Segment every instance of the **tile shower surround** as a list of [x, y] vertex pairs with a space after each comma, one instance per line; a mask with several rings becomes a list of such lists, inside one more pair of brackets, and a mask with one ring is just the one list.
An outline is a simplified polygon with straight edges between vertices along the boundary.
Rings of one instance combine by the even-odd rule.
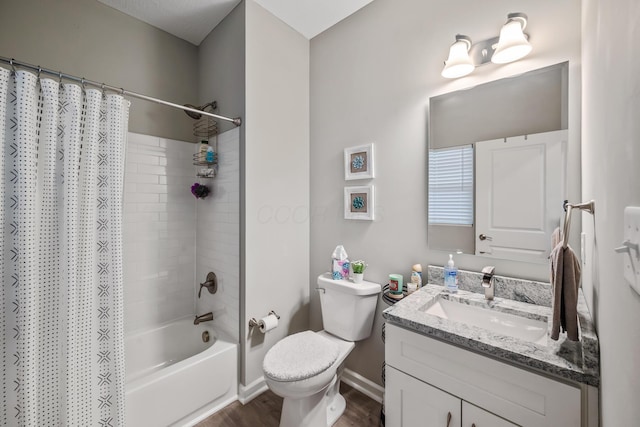
[[240, 248], [239, 207], [239, 129], [235, 128], [218, 136], [218, 144], [219, 168], [217, 178], [200, 180], [200, 183], [210, 186], [211, 193], [207, 198], [197, 201], [196, 206], [197, 225], [196, 242], [196, 283], [204, 282], [208, 272], [212, 271], [216, 273], [218, 281], [218, 292], [212, 295], [204, 288], [201, 299], [196, 300], [197, 313], [202, 314], [210, 311], [214, 312], [214, 323], [232, 339], [238, 342], [240, 318], [239, 311], [240, 302], [239, 289]]
[[196, 201], [189, 191], [195, 181], [196, 168], [191, 163], [197, 144], [132, 133], [128, 134], [125, 175], [124, 218], [124, 296], [125, 332], [152, 328], [181, 317], [192, 316], [196, 311], [196, 287], [211, 269], [218, 275], [219, 291], [214, 296], [204, 290], [202, 299], [197, 303], [199, 311], [219, 311], [215, 322], [237, 341], [238, 309], [239, 232], [238, 209], [239, 202], [238, 131], [233, 130], [219, 136], [218, 144], [221, 158], [226, 162], [218, 178], [199, 181], [212, 187], [214, 197]]

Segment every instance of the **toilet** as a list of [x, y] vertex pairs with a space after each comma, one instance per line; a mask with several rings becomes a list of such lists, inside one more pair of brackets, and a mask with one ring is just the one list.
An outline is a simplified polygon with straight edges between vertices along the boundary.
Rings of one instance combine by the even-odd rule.
[[276, 394], [284, 398], [279, 427], [331, 427], [346, 409], [345, 398], [339, 394], [339, 387], [345, 359], [355, 346], [355, 342], [365, 339], [371, 335], [372, 328], [378, 297], [382, 287], [378, 284], [364, 281], [356, 284], [346, 280], [333, 280], [330, 272], [318, 276], [317, 282], [321, 305], [324, 330], [318, 332], [306, 331], [287, 336], [274, 345], [266, 354], [263, 363], [263, 373], [268, 387]]

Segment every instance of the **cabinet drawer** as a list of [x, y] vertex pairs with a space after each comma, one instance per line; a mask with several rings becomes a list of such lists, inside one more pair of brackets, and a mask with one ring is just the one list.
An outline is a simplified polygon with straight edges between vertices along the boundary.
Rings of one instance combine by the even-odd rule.
[[401, 328], [387, 323], [386, 330], [385, 360], [387, 364], [410, 375], [524, 427], [580, 427], [581, 409], [581, 392], [579, 388], [555, 381], [513, 366]]

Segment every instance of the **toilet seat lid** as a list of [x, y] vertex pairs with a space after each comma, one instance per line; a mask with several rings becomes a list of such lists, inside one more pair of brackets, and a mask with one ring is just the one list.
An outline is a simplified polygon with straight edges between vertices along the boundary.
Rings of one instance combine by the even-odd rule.
[[284, 338], [274, 345], [267, 353], [263, 362], [263, 370], [265, 375], [276, 381], [300, 381], [318, 375], [330, 367], [336, 360], [339, 354], [339, 348], [337, 344], [311, 331], [304, 331]]

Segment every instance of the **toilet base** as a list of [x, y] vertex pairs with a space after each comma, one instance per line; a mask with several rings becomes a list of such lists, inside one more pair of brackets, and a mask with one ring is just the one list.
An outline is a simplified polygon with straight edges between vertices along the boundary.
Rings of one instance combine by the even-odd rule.
[[[305, 398], [299, 399], [288, 397], [284, 398], [280, 422], [279, 427], [332, 427], [346, 410], [346, 400], [339, 392], [340, 380], [336, 374], [326, 389]], [[340, 374], [344, 369], [339, 369]]]
[[341, 395], [337, 394], [330, 403], [326, 411], [327, 427], [333, 426], [344, 412], [346, 408], [346, 402], [345, 398]]
[[283, 403], [279, 427], [327, 427], [327, 401], [325, 398], [325, 390], [322, 391], [301, 399], [297, 399], [290, 397], [285, 397]]
[[346, 407], [346, 400], [340, 393], [340, 386], [342, 375], [344, 371], [344, 361], [338, 367], [335, 375], [326, 391], [327, 409], [327, 427], [331, 427], [345, 411]]

